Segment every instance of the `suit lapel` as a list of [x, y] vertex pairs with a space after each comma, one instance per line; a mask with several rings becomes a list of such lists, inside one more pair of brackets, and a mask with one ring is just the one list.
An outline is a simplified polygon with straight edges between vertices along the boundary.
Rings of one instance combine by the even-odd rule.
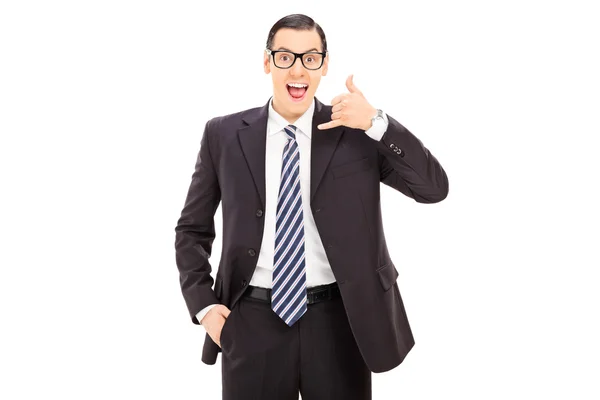
[[[257, 110], [256, 109], [243, 114], [241, 119], [248, 125], [238, 129], [238, 138], [249, 169], [260, 198], [264, 210], [265, 207], [265, 164], [266, 142], [269, 101], [265, 105]], [[233, 166], [237, 168], [242, 166]], [[237, 173], [235, 170], [231, 173]]]
[[[239, 141], [254, 183], [262, 204], [265, 208], [265, 167], [267, 124], [270, 98], [264, 106], [242, 115], [242, 119], [247, 125], [238, 130]], [[312, 123], [311, 150], [311, 167], [310, 180], [311, 184], [310, 197], [311, 203], [331, 158], [344, 131], [344, 125], [326, 130], [318, 130], [317, 125], [330, 121], [330, 107], [325, 106], [315, 97], [315, 108]]]
[[327, 122], [331, 120], [331, 107], [325, 107], [315, 96], [315, 110], [312, 123], [311, 150], [311, 175], [310, 198], [311, 204], [320, 183], [324, 175], [326, 169], [336, 149], [340, 139], [344, 131], [345, 126], [339, 126], [331, 129], [321, 130], [317, 128], [318, 125]]

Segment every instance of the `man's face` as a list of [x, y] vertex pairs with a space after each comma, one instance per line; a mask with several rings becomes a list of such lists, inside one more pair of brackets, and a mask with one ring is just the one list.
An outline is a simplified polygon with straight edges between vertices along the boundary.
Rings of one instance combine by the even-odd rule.
[[[309, 70], [304, 67], [299, 57], [289, 69], [282, 69], [275, 66], [272, 57], [265, 52], [264, 59], [264, 69], [266, 74], [271, 73], [273, 82], [273, 108], [291, 123], [301, 116], [309, 107], [314, 100], [314, 96], [322, 76], [326, 75], [328, 66], [329, 56], [326, 57], [321, 68], [317, 70]], [[321, 52], [321, 38], [315, 30], [298, 30], [283, 28], [274, 35], [272, 50], [285, 50], [297, 53], [303, 53], [311, 51]], [[301, 89], [293, 89], [288, 86], [292, 83], [298, 83], [308, 85], [304, 94], [299, 98], [293, 97], [303, 93]], [[281, 55], [278, 52], [275, 56]]]

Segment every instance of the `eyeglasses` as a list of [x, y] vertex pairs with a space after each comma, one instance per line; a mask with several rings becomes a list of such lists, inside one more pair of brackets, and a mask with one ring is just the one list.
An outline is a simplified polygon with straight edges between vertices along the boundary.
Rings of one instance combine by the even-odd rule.
[[304, 67], [309, 70], [319, 70], [323, 64], [327, 52], [318, 52], [296, 53], [288, 51], [277, 50], [277, 51], [266, 49], [267, 53], [271, 55], [275, 66], [282, 69], [287, 69], [293, 66], [297, 58], [300, 58]]

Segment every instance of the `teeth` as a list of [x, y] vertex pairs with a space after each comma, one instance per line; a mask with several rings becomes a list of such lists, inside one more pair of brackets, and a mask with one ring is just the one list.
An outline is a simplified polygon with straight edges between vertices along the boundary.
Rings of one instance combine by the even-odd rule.
[[306, 84], [294, 83], [288, 83], [288, 85], [293, 87], [302, 88], [307, 87], [307, 85]]

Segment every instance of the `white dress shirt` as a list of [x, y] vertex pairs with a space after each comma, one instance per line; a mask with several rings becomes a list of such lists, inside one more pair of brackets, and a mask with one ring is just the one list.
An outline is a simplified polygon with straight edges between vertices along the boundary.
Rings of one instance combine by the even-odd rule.
[[[271, 97], [269, 108], [266, 137], [265, 181], [266, 187], [264, 231], [260, 252], [255, 271], [249, 285], [267, 288], [272, 288], [272, 283], [276, 222], [276, 213], [278, 194], [280, 183], [283, 151], [289, 139], [283, 129], [291, 124], [273, 109]], [[312, 122], [315, 104], [315, 100], [302, 116], [293, 123], [296, 128], [296, 140], [299, 147], [300, 161], [300, 180], [304, 222], [305, 248], [305, 257], [307, 288], [332, 283], [335, 279], [319, 234], [314, 219], [310, 205], [310, 173]], [[388, 123], [387, 115], [383, 113], [385, 125], [376, 125], [364, 132], [375, 140], [380, 140], [387, 129]], [[196, 316], [200, 322], [209, 310], [217, 304], [212, 304], [199, 311]]]

